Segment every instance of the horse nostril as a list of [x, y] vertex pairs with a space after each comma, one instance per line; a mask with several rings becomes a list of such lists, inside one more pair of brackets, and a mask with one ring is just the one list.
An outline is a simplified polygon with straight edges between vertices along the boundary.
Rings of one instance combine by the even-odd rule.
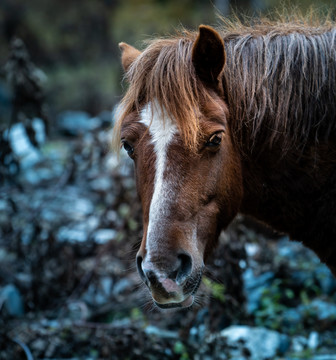
[[142, 268], [142, 263], [143, 259], [142, 256], [138, 255], [136, 259], [136, 263], [138, 272], [142, 280], [143, 280], [146, 284], [147, 280], [146, 276]]
[[191, 272], [192, 268], [192, 259], [190, 255], [184, 253], [178, 255], [179, 264], [179, 268], [177, 270], [176, 277], [176, 281], [177, 281], [181, 283], [185, 280], [185, 278], [189, 276]]

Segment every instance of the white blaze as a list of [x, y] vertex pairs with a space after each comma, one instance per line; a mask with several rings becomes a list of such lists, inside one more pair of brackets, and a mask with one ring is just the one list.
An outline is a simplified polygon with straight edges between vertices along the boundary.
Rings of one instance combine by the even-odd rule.
[[174, 136], [177, 132], [177, 128], [172, 119], [166, 114], [164, 115], [165, 119], [163, 121], [163, 115], [159, 107], [154, 102], [154, 106], [149, 102], [140, 113], [141, 118], [140, 122], [147, 126], [149, 130], [156, 157], [156, 169], [154, 183], [154, 188], [149, 211], [149, 220], [146, 245], [148, 255], [157, 248], [155, 232], [160, 229], [160, 225], [164, 220], [169, 211], [168, 207], [170, 202], [172, 189], [170, 183], [163, 178], [167, 163], [167, 150], [169, 145], [172, 141]]

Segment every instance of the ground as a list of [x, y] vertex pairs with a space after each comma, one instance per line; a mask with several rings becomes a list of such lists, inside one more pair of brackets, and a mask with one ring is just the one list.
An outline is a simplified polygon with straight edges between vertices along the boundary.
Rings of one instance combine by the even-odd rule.
[[[29, 147], [24, 154], [16, 154], [22, 170], [17, 174], [8, 173], [0, 188], [0, 359], [243, 359], [336, 359], [336, 311], [335, 298], [336, 282], [328, 270], [313, 253], [298, 243], [290, 241], [285, 234], [277, 234], [239, 215], [228, 230], [221, 235], [218, 247], [209, 262], [195, 305], [191, 309], [165, 312], [158, 310], [152, 303], [136, 272], [134, 258], [141, 235], [141, 213], [134, 186], [132, 165], [126, 157], [117, 158], [109, 149], [110, 130], [97, 126], [80, 134], [57, 135], [41, 142], [39, 150]], [[15, 141], [24, 141], [18, 134]], [[259, 335], [263, 340], [256, 344]]]

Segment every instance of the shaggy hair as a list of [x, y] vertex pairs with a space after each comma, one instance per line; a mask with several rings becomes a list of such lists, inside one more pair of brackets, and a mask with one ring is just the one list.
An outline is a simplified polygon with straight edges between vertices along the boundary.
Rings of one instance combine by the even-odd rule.
[[[222, 79], [229, 110], [229, 124], [237, 146], [245, 153], [272, 147], [278, 145], [285, 152], [292, 148], [303, 149], [306, 144], [326, 142], [336, 129], [336, 29], [331, 22], [311, 25], [306, 21], [298, 19], [292, 22], [263, 20], [252, 26], [246, 26], [239, 22], [227, 23], [217, 30], [224, 40], [226, 55], [226, 64], [222, 73]], [[126, 115], [135, 110], [139, 110], [144, 103], [155, 100], [156, 104], [175, 119], [185, 142], [192, 148], [196, 147], [198, 135], [199, 104], [203, 101], [211, 101], [210, 94], [197, 78], [191, 59], [192, 49], [197, 33], [184, 31], [179, 37], [153, 40], [133, 63], [126, 75], [129, 87], [122, 101], [123, 113], [120, 118], [119, 127]]]

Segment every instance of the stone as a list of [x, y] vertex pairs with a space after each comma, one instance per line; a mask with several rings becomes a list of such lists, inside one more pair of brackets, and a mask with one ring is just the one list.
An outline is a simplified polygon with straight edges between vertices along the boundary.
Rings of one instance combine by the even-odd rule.
[[167, 330], [161, 329], [157, 327], [152, 325], [148, 325], [145, 329], [145, 333], [150, 336], [155, 336], [160, 338], [171, 339], [179, 339], [179, 335], [178, 332]]
[[271, 282], [274, 278], [274, 273], [269, 271], [257, 276], [254, 275], [253, 269], [249, 268], [243, 273], [244, 288], [244, 292], [245, 290], [247, 304], [246, 305], [246, 310], [248, 314], [253, 314], [259, 307], [262, 294], [264, 290]]
[[336, 280], [329, 269], [326, 265], [321, 263], [315, 270], [314, 273], [316, 279], [324, 294], [332, 295], [336, 290]]
[[284, 328], [289, 331], [292, 331], [297, 329], [302, 323], [302, 313], [295, 308], [293, 309], [288, 309], [283, 312], [281, 318], [282, 318], [281, 323]]
[[97, 129], [101, 126], [101, 121], [98, 117], [90, 118], [89, 114], [83, 111], [72, 111], [68, 110], [70, 111], [65, 111], [59, 114], [57, 118], [57, 122], [58, 128], [60, 132], [66, 135], [73, 136], [78, 136]]
[[101, 121], [103, 129], [104, 128], [106, 128], [112, 126], [113, 122], [113, 120], [112, 111], [104, 110], [98, 114], [98, 117]]
[[41, 153], [31, 144], [27, 135], [24, 125], [21, 123], [15, 123], [10, 129], [7, 134], [10, 143], [14, 153], [19, 158], [21, 168], [25, 169], [33, 166], [40, 162], [42, 157]]
[[250, 360], [261, 360], [272, 359], [279, 355], [283, 355], [288, 349], [290, 344], [289, 339], [287, 336], [275, 331], [262, 328], [257, 328], [240, 325], [233, 325], [223, 330], [219, 333], [210, 336], [207, 342], [213, 350], [212, 357], [218, 359], [226, 359], [227, 357], [237, 359], [242, 359], [247, 358]]
[[319, 299], [314, 299], [310, 304], [304, 305], [299, 306], [299, 311], [306, 317], [314, 317], [318, 324], [323, 324], [324, 327], [335, 323], [336, 319], [336, 304], [330, 303], [326, 301]]
[[106, 193], [110, 190], [111, 190], [113, 182], [112, 181], [109, 177], [105, 176], [107, 177], [100, 177], [95, 179], [90, 182], [90, 186], [94, 191], [102, 193]]
[[44, 143], [45, 143], [46, 137], [46, 132], [45, 125], [42, 119], [38, 118], [34, 118], [32, 121], [32, 126], [35, 132], [35, 138], [38, 144], [41, 145]]
[[84, 242], [87, 240], [88, 236], [87, 231], [86, 233], [85, 229], [73, 228], [63, 226], [58, 230], [57, 237], [58, 240], [63, 242], [75, 242], [73, 243], [80, 242]]
[[113, 229], [98, 229], [94, 234], [93, 236], [94, 240], [97, 244], [104, 244], [110, 241], [115, 239], [117, 235], [117, 231]]
[[304, 351], [307, 347], [307, 340], [305, 336], [299, 335], [300, 336], [295, 336], [292, 338], [291, 345], [291, 350], [296, 353], [299, 353]]
[[89, 304], [91, 306], [100, 306], [106, 304], [109, 300], [111, 292], [113, 285], [113, 280], [109, 277], [103, 277], [98, 284], [91, 283], [88, 288], [84, 293], [82, 297], [82, 300]]
[[307, 344], [308, 348], [312, 350], [316, 350], [318, 348], [319, 344], [319, 335], [316, 331], [312, 331], [314, 332], [311, 332], [308, 338]]
[[19, 317], [24, 315], [24, 307], [22, 297], [20, 292], [18, 288], [13, 284], [8, 284], [1, 290], [0, 295], [1, 303], [3, 303], [6, 310], [7, 310], [8, 314], [14, 317]]
[[134, 284], [127, 278], [122, 278], [124, 279], [120, 279], [113, 287], [113, 294], [115, 295], [119, 295], [128, 290], [134, 287]]

